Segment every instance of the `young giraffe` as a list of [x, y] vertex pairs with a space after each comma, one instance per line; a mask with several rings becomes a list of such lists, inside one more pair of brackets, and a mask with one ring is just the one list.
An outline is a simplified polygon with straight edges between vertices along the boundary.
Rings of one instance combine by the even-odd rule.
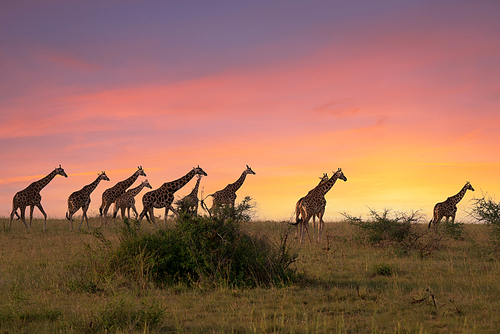
[[[295, 210], [296, 218], [296, 222], [299, 218], [300, 212], [300, 209], [304, 196], [297, 201]], [[328, 181], [329, 177], [328, 179], [327, 173], [323, 173], [323, 177], [319, 177], [320, 181], [318, 185], [316, 186], [318, 186]], [[295, 238], [297, 238], [299, 234], [299, 226], [297, 223], [297, 230], [296, 228]], [[316, 227], [315, 220], [316, 216], [320, 216], [316, 215], [314, 216], [313, 217], [313, 232], [315, 228]], [[314, 188], [308, 192], [308, 194], [312, 191], [314, 190]], [[310, 241], [310, 237], [308, 231], [307, 231], [309, 239]]]
[[204, 200], [210, 196], [214, 197], [213, 198], [213, 202], [212, 206], [208, 211], [210, 215], [216, 210], [223, 205], [229, 206], [230, 207], [234, 207], [235, 203], [237, 197], [236, 192], [242, 185], [245, 180], [247, 174], [251, 174], [255, 175], [256, 173], [246, 164], [246, 168], [241, 175], [238, 180], [233, 183], [227, 185], [224, 189], [220, 190], [208, 195], [201, 201], [203, 207]]
[[193, 216], [196, 216], [198, 211], [198, 203], [199, 201], [198, 196], [198, 192], [201, 179], [204, 175], [198, 174], [197, 177], [197, 181], [195, 186], [192, 190], [191, 193], [182, 198], [181, 201], [186, 203], [186, 210], [187, 208], [189, 214]]
[[147, 179], [144, 181], [142, 181], [140, 185], [127, 191], [119, 197], [117, 199], [115, 203], [115, 207], [113, 215], [113, 219], [116, 218], [118, 210], [121, 209], [121, 215], [123, 220], [125, 220], [125, 211], [127, 210], [128, 215], [128, 219], [130, 219], [130, 209], [132, 208], [136, 218], [138, 217], [138, 213], [135, 206], [135, 196], [141, 192], [143, 188], [147, 188], [152, 189], [152, 187], [149, 183]]
[[[101, 227], [106, 225], [107, 212], [111, 204], [114, 203], [119, 196], [125, 193], [126, 190], [136, 181], [139, 176], [146, 176], [145, 172], [143, 171], [142, 166], [139, 166], [137, 171], [133, 175], [126, 179], [118, 183], [114, 186], [104, 191], [102, 195], [102, 203], [100, 207], [100, 219]], [[103, 216], [104, 218], [104, 225], [103, 222]]]
[[66, 215], [66, 219], [70, 220], [71, 226], [71, 231], [73, 231], [73, 215], [82, 207], [82, 217], [81, 222], [78, 229], [80, 231], [84, 218], [86, 221], [88, 230], [90, 231], [87, 214], [87, 211], [91, 202], [90, 194], [96, 189], [101, 180], [110, 181], [104, 171], [99, 174], [95, 181], [83, 187], [81, 190], [73, 192], [68, 199], [68, 209]]
[[304, 198], [301, 204], [300, 211], [302, 218], [298, 218], [294, 225], [300, 224], [300, 243], [302, 243], [305, 230], [307, 230], [307, 226], [310, 219], [316, 215], [319, 217], [318, 232], [318, 244], [320, 241], [324, 223], [323, 218], [326, 206], [326, 202], [325, 195], [333, 186], [338, 178], [345, 182], [347, 180], [340, 167], [328, 181], [318, 186], [309, 192]]
[[[13, 217], [19, 207], [21, 214], [21, 218], [27, 230], [30, 230], [33, 216], [34, 207], [36, 206], [44, 216], [44, 230], [46, 230], [46, 224], [47, 216], [41, 204], [41, 198], [40, 192], [57, 174], [67, 178], [67, 176], [60, 164], [60, 166], [43, 178], [30, 184], [29, 186], [15, 194], [13, 201], [13, 208], [10, 215], [9, 228], [10, 230]], [[30, 215], [29, 228], [26, 223], [25, 218], [25, 211], [27, 206], [30, 206]]]
[[154, 216], [154, 208], [165, 208], [164, 222], [164, 226], [166, 226], [168, 211], [173, 208], [171, 206], [174, 199], [174, 193], [180, 189], [185, 185], [196, 175], [208, 176], [199, 166], [194, 168], [184, 176], [176, 180], [165, 183], [158, 189], [145, 193], [142, 199], [143, 205], [143, 209], [138, 219], [140, 223], [145, 215], [148, 221], [153, 223], [158, 228]]
[[431, 224], [435, 226], [440, 222], [443, 217], [446, 217], [446, 222], [448, 222], [450, 216], [452, 219], [452, 223], [454, 223], [457, 210], [457, 203], [460, 202], [465, 195], [467, 190], [475, 191], [471, 184], [467, 181], [463, 188], [455, 195], [451, 197], [448, 197], [446, 201], [438, 203], [434, 206], [433, 215], [433, 219], [429, 223], [428, 228], [431, 228]]

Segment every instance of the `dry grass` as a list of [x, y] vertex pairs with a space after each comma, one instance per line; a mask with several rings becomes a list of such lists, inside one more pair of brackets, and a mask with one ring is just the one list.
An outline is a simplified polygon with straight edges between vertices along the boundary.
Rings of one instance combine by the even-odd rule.
[[[75, 291], [67, 281], [76, 274], [72, 265], [83, 254], [85, 242], [93, 242], [93, 237], [85, 233], [69, 232], [69, 223], [64, 220], [51, 220], [45, 233], [41, 231], [43, 221], [34, 221], [32, 232], [27, 232], [22, 224], [14, 221], [12, 230], [0, 232], [0, 333], [72, 333], [110, 332], [185, 333], [368, 333], [500, 333], [498, 311], [500, 307], [500, 266], [498, 254], [492, 251], [488, 244], [488, 232], [483, 225], [466, 225], [467, 238], [463, 241], [444, 240], [440, 249], [431, 256], [420, 259], [416, 253], [398, 257], [391, 250], [364, 245], [351, 241], [356, 232], [353, 227], [345, 223], [326, 223], [329, 243], [299, 245], [293, 241], [299, 256], [296, 266], [301, 278], [296, 284], [284, 287], [245, 289], [234, 289], [224, 286], [207, 290], [177, 286], [161, 289], [146, 285], [140, 287], [131, 285], [119, 279], [107, 283], [104, 289], [93, 292]], [[269, 222], [245, 223], [244, 228], [255, 233], [269, 234], [278, 239], [280, 232], [289, 230], [285, 223]], [[116, 233], [111, 226], [103, 232], [109, 237], [116, 240]], [[93, 218], [90, 225], [97, 226], [99, 221]]]

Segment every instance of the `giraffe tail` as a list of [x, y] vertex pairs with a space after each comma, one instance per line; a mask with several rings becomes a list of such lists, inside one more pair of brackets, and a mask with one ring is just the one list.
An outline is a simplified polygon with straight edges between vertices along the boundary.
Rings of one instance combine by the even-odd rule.
[[116, 210], [113, 214], [113, 219], [115, 219], [117, 215], [118, 210], [117, 212]]
[[70, 220], [68, 213], [67, 211], [66, 213], [66, 219], [69, 220]]
[[433, 221], [433, 219], [429, 222], [428, 227], [430, 230], [431, 226], [431, 225]]
[[301, 223], [302, 222], [302, 218], [297, 218], [295, 223], [288, 223], [291, 225], [295, 226]]

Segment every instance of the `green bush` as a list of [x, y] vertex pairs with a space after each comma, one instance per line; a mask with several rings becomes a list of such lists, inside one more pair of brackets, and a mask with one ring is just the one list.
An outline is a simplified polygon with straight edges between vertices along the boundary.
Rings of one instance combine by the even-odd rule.
[[[296, 276], [290, 265], [296, 260], [296, 255], [291, 253], [285, 234], [278, 242], [271, 242], [268, 238], [255, 236], [241, 231], [239, 224], [250, 216], [249, 210], [253, 208], [250, 202], [250, 198], [246, 198], [241, 204], [234, 208], [226, 208], [221, 216], [213, 217], [197, 217], [181, 212], [174, 228], [168, 229], [160, 229], [152, 233], [143, 232], [136, 221], [125, 220], [121, 228], [119, 242], [112, 247], [100, 234], [95, 234], [100, 244], [98, 252], [90, 249], [92, 254], [90, 264], [95, 269], [85, 271], [91, 273], [102, 272], [102, 281], [109, 281], [109, 277], [120, 276], [144, 286], [144, 282], [151, 282], [158, 286], [162, 286], [183, 283], [190, 285], [214, 285], [251, 286], [287, 283]], [[77, 282], [83, 290], [88, 290], [89, 283], [95, 282], [96, 274], [92, 279], [73, 280], [73, 287]]]
[[496, 247], [500, 247], [500, 203], [495, 202], [495, 201], [492, 197], [483, 195], [483, 197], [479, 198], [472, 198], [473, 205], [472, 212], [469, 214], [474, 217], [478, 222], [486, 224], [490, 229], [490, 240], [492, 244]]
[[348, 223], [359, 228], [363, 233], [365, 238], [373, 245], [387, 246], [389, 245], [404, 251], [413, 248], [415, 244], [423, 235], [416, 229], [416, 225], [421, 219], [419, 212], [413, 212], [409, 215], [405, 213], [395, 213], [391, 215], [391, 210], [386, 209], [380, 214], [374, 210], [370, 209], [371, 220], [363, 220], [360, 218], [351, 216], [345, 213], [341, 214], [346, 218]]

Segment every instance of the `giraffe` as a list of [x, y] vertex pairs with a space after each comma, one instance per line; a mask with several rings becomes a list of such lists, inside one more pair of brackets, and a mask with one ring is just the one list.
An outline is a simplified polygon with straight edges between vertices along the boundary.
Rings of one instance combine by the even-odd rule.
[[90, 230], [87, 215], [87, 211], [91, 202], [90, 194], [96, 189], [101, 180], [110, 181], [110, 180], [103, 170], [98, 176], [95, 181], [83, 187], [81, 190], [73, 192], [68, 199], [68, 209], [66, 215], [66, 219], [70, 220], [71, 226], [71, 231], [73, 231], [73, 215], [82, 207], [82, 217], [81, 222], [78, 229], [80, 231], [84, 218], [86, 221], [88, 230]]
[[208, 211], [210, 215], [221, 206], [224, 205], [231, 207], [234, 207], [235, 203], [237, 197], [236, 192], [242, 185], [245, 180], [247, 174], [251, 174], [255, 175], [256, 173], [246, 164], [246, 168], [238, 179], [234, 183], [228, 184], [225, 188], [214, 193], [208, 195], [201, 201], [203, 207], [204, 200], [210, 196], [214, 197], [213, 198], [213, 202], [212, 206]]
[[186, 204], [186, 208], [189, 214], [193, 216], [197, 216], [199, 198], [198, 200], [198, 192], [201, 179], [203, 176], [202, 174], [198, 174], [197, 177], [197, 181], [195, 186], [190, 193], [180, 200], [180, 203], [184, 203]]
[[[100, 212], [100, 216], [101, 226], [106, 226], [106, 218], [107, 212], [111, 204], [115, 202], [117, 198], [121, 195], [136, 181], [139, 176], [147, 176], [141, 166], [139, 166], [137, 171], [133, 175], [126, 179], [117, 183], [115, 186], [104, 191], [102, 195], [102, 203], [99, 210]], [[104, 219], [104, 224], [102, 223]]]
[[440, 222], [443, 217], [446, 217], [446, 222], [448, 222], [450, 216], [452, 219], [452, 223], [454, 223], [457, 210], [457, 203], [460, 202], [465, 195], [466, 191], [469, 190], [474, 191], [474, 189], [468, 180], [463, 188], [455, 195], [447, 198], [446, 201], [438, 203], [434, 206], [433, 215], [433, 219], [429, 223], [428, 228], [431, 228], [431, 224], [435, 226]]
[[300, 243], [303, 242], [304, 233], [307, 228], [308, 223], [311, 218], [317, 215], [319, 219], [318, 230], [318, 238], [317, 242], [319, 243], [321, 239], [321, 236], [324, 225], [323, 218], [326, 206], [325, 194], [331, 189], [339, 178], [345, 182], [347, 180], [340, 167], [327, 182], [319, 185], [308, 193], [304, 198], [301, 204], [300, 209], [301, 218], [297, 217], [296, 223], [293, 225], [300, 225]]
[[[301, 204], [304, 198], [304, 196], [297, 201], [295, 211], [296, 216], [296, 220], [297, 220], [300, 214], [300, 210]], [[318, 186], [328, 181], [329, 177], [328, 179], [327, 173], [323, 173], [323, 177], [319, 177], [320, 181], [318, 185], [316, 186]], [[319, 218], [318, 214], [317, 214], [313, 216], [313, 232], [315, 228], [316, 226], [315, 221], [316, 215]], [[297, 238], [299, 234], [299, 226], [297, 223], [297, 229], [295, 234], [295, 238]], [[314, 190], [314, 188], [308, 192], [308, 194], [312, 191]], [[309, 234], [308, 232], [308, 236], [310, 240]]]
[[[21, 218], [27, 230], [30, 230], [33, 216], [34, 207], [36, 206], [44, 216], [44, 232], [46, 229], [46, 224], [47, 216], [41, 204], [41, 198], [40, 191], [49, 184], [56, 175], [60, 175], [67, 178], [67, 175], [60, 164], [59, 167], [54, 169], [53, 171], [43, 178], [30, 184], [29, 186], [15, 194], [13, 201], [13, 208], [10, 215], [9, 228], [10, 230], [13, 217], [19, 207], [21, 214]], [[29, 228], [26, 223], [25, 218], [25, 211], [27, 206], [30, 206], [30, 215]]]
[[164, 226], [166, 226], [168, 211], [170, 210], [174, 211], [171, 205], [174, 199], [174, 193], [180, 189], [192, 179], [196, 175], [208, 176], [207, 175], [200, 166], [195, 167], [184, 176], [174, 181], [164, 183], [161, 187], [155, 190], [145, 193], [142, 199], [143, 205], [143, 209], [138, 219], [140, 224], [144, 216], [157, 227], [154, 216], [154, 208], [165, 208], [164, 222]]
[[138, 217], [138, 213], [135, 206], [135, 196], [141, 192], [143, 188], [147, 188], [152, 189], [152, 187], [146, 178], [146, 181], [142, 181], [140, 185], [125, 192], [125, 193], [118, 197], [115, 203], [115, 207], [113, 215], [113, 218], [116, 218], [118, 210], [121, 209], [121, 214], [123, 221], [125, 218], [125, 211], [127, 210], [128, 215], [128, 219], [130, 219], [130, 208], [134, 211], [136, 218]]

